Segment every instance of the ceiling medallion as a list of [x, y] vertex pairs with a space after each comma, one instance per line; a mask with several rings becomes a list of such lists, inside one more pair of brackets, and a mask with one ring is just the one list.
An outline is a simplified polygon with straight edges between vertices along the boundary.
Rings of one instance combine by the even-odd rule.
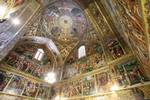
[[77, 40], [81, 39], [81, 38], [86, 31], [87, 22], [83, 12], [77, 4], [71, 0], [67, 1], [68, 0], [64, 1], [60, 0], [52, 5], [50, 5], [45, 9], [43, 17], [43, 21], [42, 25], [45, 31], [52, 37], [59, 40], [64, 41], [68, 41]]

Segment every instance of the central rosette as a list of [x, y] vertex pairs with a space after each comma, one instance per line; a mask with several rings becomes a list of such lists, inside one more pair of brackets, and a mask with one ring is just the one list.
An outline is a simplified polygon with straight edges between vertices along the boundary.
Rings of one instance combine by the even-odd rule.
[[64, 36], [68, 36], [69, 34], [70, 32], [71, 34], [73, 22], [71, 17], [66, 15], [62, 16], [59, 18], [59, 25], [61, 28], [61, 30], [65, 33], [62, 33], [66, 35]]
[[57, 39], [55, 40], [68, 41], [77, 41], [81, 39], [82, 39], [83, 35], [86, 31], [87, 23], [86, 19], [82, 10], [76, 3], [71, 0], [64, 1], [62, 0], [57, 0], [59, 1], [54, 3], [54, 4], [47, 6], [47, 7], [44, 11], [43, 20], [42, 25], [43, 23], [42, 27], [50, 37]]

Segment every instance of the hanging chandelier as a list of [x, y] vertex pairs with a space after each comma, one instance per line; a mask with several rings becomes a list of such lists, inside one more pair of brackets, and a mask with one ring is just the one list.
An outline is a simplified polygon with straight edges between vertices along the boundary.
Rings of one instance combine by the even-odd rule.
[[12, 11], [11, 9], [14, 7], [16, 0], [0, 0], [0, 23], [2, 23], [8, 19], [9, 18]]

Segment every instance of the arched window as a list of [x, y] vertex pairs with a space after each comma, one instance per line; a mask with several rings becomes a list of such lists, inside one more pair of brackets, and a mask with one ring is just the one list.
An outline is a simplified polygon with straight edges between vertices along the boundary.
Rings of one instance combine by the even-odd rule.
[[36, 59], [40, 61], [41, 61], [44, 55], [44, 53], [43, 49], [38, 49], [34, 57]]
[[79, 47], [78, 50], [78, 57], [79, 59], [87, 55], [86, 54], [85, 46], [83, 45]]

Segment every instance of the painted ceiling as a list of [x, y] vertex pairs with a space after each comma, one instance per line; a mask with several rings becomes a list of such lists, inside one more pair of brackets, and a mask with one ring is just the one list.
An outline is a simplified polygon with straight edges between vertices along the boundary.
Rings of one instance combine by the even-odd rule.
[[40, 10], [37, 16], [37, 18], [35, 22], [27, 27], [25, 36], [37, 36], [49, 38], [53, 39], [54, 42], [59, 50], [61, 55], [63, 59], [66, 59], [70, 54], [73, 49], [81, 42], [78, 41], [93, 41], [93, 40], [98, 38], [94, 29], [90, 22], [87, 19], [84, 12], [78, 4], [72, 0], [61, 0], [57, 1], [52, 4], [48, 5], [43, 9]]
[[51, 5], [47, 6], [43, 13], [42, 25], [45, 32], [46, 32], [51, 36], [60, 40], [65, 41], [69, 41], [71, 39], [77, 39], [81, 38], [86, 31], [87, 26], [87, 22], [82, 10], [81, 11], [80, 7], [71, 0], [65, 1], [61, 0], [63, 1], [59, 1]]

